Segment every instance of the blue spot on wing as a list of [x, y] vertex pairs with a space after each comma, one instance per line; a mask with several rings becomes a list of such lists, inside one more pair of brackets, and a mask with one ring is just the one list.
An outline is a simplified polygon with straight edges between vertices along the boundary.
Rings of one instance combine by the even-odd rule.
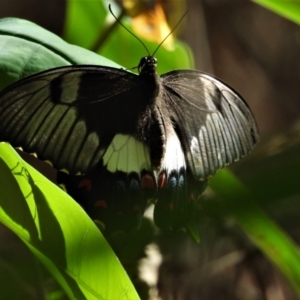
[[155, 222], [160, 228], [169, 230], [178, 229], [185, 226], [190, 219], [194, 209], [195, 201], [191, 201], [191, 195], [200, 195], [204, 190], [206, 186], [206, 183], [201, 183], [195, 179], [189, 171], [186, 171], [183, 167], [178, 171], [173, 169], [167, 176], [167, 181], [165, 186], [159, 190], [158, 197], [154, 212], [154, 218]]

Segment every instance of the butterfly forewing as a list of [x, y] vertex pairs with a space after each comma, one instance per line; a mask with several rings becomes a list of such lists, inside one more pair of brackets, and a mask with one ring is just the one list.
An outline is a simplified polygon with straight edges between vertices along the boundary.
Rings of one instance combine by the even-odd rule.
[[226, 165], [231, 163], [241, 158], [246, 155], [251, 151], [258, 140], [258, 132], [256, 124], [251, 112], [247, 105], [241, 97], [230, 88], [220, 81], [202, 72], [189, 70], [183, 70], [179, 71], [173, 71], [163, 75], [162, 80], [164, 88], [164, 96], [172, 111], [171, 115], [174, 120], [175, 126], [182, 143], [185, 152], [188, 165], [196, 178], [204, 180]]
[[148, 103], [151, 92], [150, 88], [138, 76], [125, 71], [112, 68], [96, 66], [68, 66], [47, 71], [33, 75], [17, 82], [0, 93], [0, 117], [1, 121], [0, 134], [1, 141], [8, 141], [15, 146], [20, 146], [27, 152], [36, 152], [41, 159], [50, 160], [57, 169], [67, 169], [72, 173], [81, 172], [85, 173], [91, 171], [97, 164], [116, 133], [120, 133], [136, 135], [137, 119]]

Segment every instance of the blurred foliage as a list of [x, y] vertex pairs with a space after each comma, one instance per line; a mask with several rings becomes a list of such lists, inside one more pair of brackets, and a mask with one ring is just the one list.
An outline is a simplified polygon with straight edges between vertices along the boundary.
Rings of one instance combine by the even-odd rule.
[[[288, 279], [297, 294], [300, 295], [300, 253], [297, 245], [281, 230], [279, 226], [274, 223], [262, 210], [255, 201], [256, 193], [260, 187], [251, 192], [234, 176], [230, 176], [222, 170], [210, 180], [210, 187], [215, 191], [216, 195], [222, 201], [218, 201], [219, 207], [223, 208], [223, 211], [232, 216], [258, 248], [267, 256]], [[263, 188], [266, 179], [261, 184]], [[286, 180], [286, 177], [280, 180]]]
[[284, 17], [300, 25], [300, 1], [298, 0], [285, 1], [281, 0], [277, 1], [271, 0], [251, 0], [254, 2], [261, 5], [266, 8], [278, 14], [279, 15]]

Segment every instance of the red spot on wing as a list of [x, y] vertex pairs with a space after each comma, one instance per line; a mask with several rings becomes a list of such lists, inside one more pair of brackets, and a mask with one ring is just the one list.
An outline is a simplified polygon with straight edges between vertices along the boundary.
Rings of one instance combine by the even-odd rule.
[[141, 212], [141, 207], [138, 205], [134, 205], [133, 207], [133, 211], [136, 212]]
[[174, 210], [174, 206], [173, 203], [168, 203], [167, 208], [170, 212], [171, 211]]
[[163, 172], [159, 174], [158, 179], [158, 188], [162, 188], [165, 187], [167, 179], [166, 173], [164, 172]]
[[151, 188], [151, 189], [155, 188], [156, 185], [154, 179], [152, 175], [148, 173], [147, 173], [143, 175], [142, 174], [141, 183], [141, 187], [144, 188]]
[[106, 209], [107, 209], [107, 205], [106, 201], [102, 200], [99, 200], [95, 202], [94, 206], [97, 207], [102, 207]]
[[82, 180], [81, 180], [78, 185], [77, 187], [80, 188], [86, 188], [88, 191], [89, 192], [91, 191], [92, 185], [92, 181], [90, 179], [86, 178]]
[[194, 193], [191, 193], [189, 196], [189, 202], [193, 202], [195, 199]]

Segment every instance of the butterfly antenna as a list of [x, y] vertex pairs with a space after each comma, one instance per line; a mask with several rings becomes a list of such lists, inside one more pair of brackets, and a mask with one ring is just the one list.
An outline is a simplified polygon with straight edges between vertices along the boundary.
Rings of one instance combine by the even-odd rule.
[[109, 10], [112, 15], [119, 24], [128, 32], [132, 35], [143, 45], [147, 52], [149, 56], [151, 56], [149, 51], [146, 46], [140, 38], [139, 38], [127, 28], [122, 24], [120, 20], [116, 17], [114, 13], [112, 11], [110, 3], [109, 6]]
[[183, 19], [187, 14], [188, 11], [186, 11], [180, 19], [175, 26], [171, 31], [160, 43], [157, 47], [153, 54], [152, 53], [152, 57], [153, 57], [160, 47], [165, 41], [176, 29]]

